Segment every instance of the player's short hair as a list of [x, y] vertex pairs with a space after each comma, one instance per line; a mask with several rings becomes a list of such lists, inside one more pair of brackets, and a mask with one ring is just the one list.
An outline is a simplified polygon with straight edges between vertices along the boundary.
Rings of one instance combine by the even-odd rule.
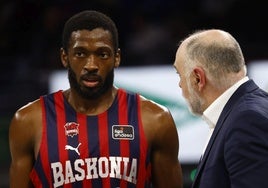
[[67, 21], [64, 26], [62, 37], [62, 45], [63, 49], [67, 52], [70, 38], [72, 32], [79, 30], [88, 30], [90, 31], [96, 28], [103, 28], [104, 30], [108, 30], [111, 33], [113, 45], [115, 51], [117, 50], [119, 46], [118, 37], [118, 33], [117, 28], [115, 24], [111, 18], [104, 14], [100, 12], [92, 10], [86, 10], [76, 14], [67, 20]]

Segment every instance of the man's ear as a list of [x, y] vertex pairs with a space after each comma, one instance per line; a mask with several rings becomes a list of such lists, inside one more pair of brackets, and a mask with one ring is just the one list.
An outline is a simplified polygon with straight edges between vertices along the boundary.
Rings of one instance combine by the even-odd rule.
[[118, 49], [115, 55], [115, 65], [114, 63], [115, 68], [119, 67], [121, 60], [121, 51], [118, 47]]
[[201, 91], [204, 87], [206, 83], [206, 79], [205, 72], [202, 68], [203, 67], [196, 67], [195, 69], [194, 67], [193, 73], [195, 85], [197, 86], [199, 91]]
[[62, 49], [61, 47], [60, 52], [61, 61], [64, 67], [67, 68], [68, 66], [68, 58], [67, 54], [63, 48]]

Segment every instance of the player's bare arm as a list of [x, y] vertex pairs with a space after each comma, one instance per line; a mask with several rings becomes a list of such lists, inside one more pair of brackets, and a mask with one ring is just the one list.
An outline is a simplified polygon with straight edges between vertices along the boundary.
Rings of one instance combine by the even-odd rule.
[[168, 109], [151, 101], [143, 99], [142, 102], [142, 116], [143, 124], [148, 143], [152, 148], [152, 175], [154, 187], [163, 188], [170, 187], [168, 188], [177, 187], [175, 188], [182, 187], [182, 181], [181, 177], [182, 173], [178, 158], [179, 144], [178, 135], [176, 127], [173, 119]]
[[10, 127], [9, 135], [11, 156], [10, 177], [10, 188], [17, 187], [24, 188], [33, 187], [30, 180], [29, 175], [32, 169], [38, 149], [40, 140], [41, 133], [42, 129], [37, 129], [38, 124], [41, 125], [41, 114], [39, 106], [39, 102], [35, 101], [34, 103], [31, 103], [23, 107], [16, 112], [11, 122]]

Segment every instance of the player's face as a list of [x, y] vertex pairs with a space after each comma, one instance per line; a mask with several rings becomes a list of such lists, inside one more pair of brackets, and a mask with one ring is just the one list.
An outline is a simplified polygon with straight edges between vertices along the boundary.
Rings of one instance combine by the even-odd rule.
[[72, 33], [68, 50], [68, 54], [66, 54], [65, 61], [67, 69], [68, 67], [69, 80], [71, 88], [75, 89], [75, 91], [83, 97], [87, 99], [92, 99], [97, 98], [112, 88], [114, 77], [114, 68], [118, 66], [120, 61], [120, 56], [119, 52], [115, 53], [114, 50], [111, 35], [109, 32], [102, 29], [95, 29], [91, 31], [85, 30], [80, 30]]
[[[95, 99], [99, 97], [110, 89], [112, 88], [114, 77], [114, 70], [111, 70], [106, 76], [104, 80], [103, 80], [101, 76], [96, 75], [92, 74], [83, 75], [79, 80], [77, 80], [77, 76], [75, 72], [72, 68], [69, 68], [68, 71], [68, 77], [71, 88], [75, 89], [76, 92], [81, 96], [86, 99]], [[90, 77], [94, 77], [94, 82], [98, 82], [98, 84], [92, 84], [96, 86], [91, 86], [93, 87], [86, 86], [82, 83], [81, 83], [83, 79], [92, 78]]]

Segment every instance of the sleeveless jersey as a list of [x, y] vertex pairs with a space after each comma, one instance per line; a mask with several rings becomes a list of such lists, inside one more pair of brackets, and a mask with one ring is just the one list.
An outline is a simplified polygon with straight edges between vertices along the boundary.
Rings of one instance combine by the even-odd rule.
[[76, 112], [70, 105], [64, 97], [62, 91], [60, 91], [40, 97], [42, 108], [42, 139], [38, 156], [31, 173], [30, 177], [35, 187], [42, 188], [54, 187], [79, 188], [83, 187], [90, 188], [130, 188], [134, 187], [143, 188], [151, 187], [151, 174], [149, 150], [147, 144], [141, 120], [140, 107], [140, 98], [138, 94], [133, 94], [120, 88], [112, 105], [107, 111], [95, 116], [89, 116]]

